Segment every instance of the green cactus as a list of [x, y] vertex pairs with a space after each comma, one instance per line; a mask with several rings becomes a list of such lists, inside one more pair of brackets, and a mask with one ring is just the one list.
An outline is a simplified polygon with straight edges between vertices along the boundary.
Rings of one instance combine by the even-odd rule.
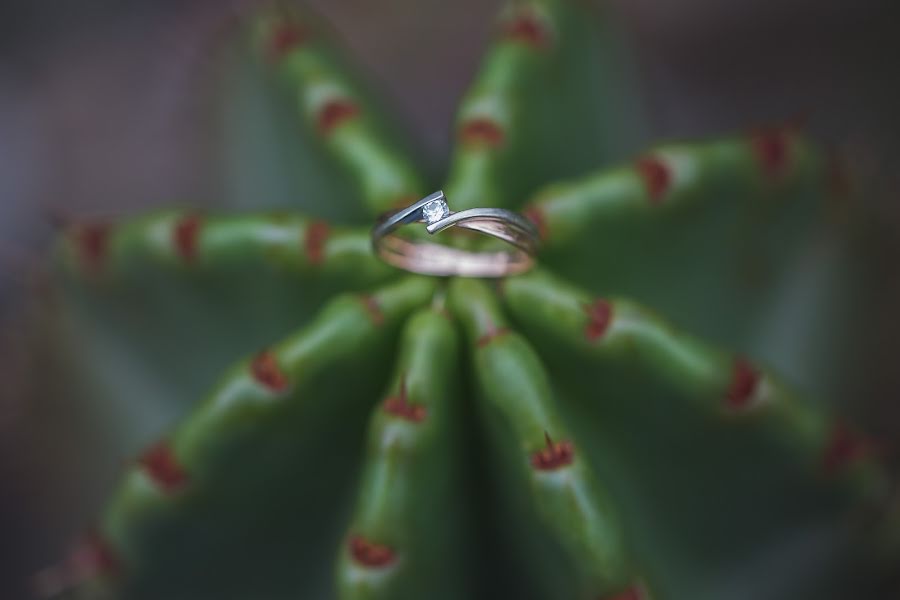
[[[127, 469], [96, 527], [73, 556], [38, 576], [43, 592], [86, 598], [568, 598], [634, 600], [673, 598], [848, 598], [883, 592], [900, 529], [890, 503], [891, 484], [873, 443], [835, 414], [842, 332], [830, 324], [850, 306], [842, 236], [823, 218], [829, 194], [826, 163], [817, 147], [792, 128], [761, 130], [719, 140], [662, 144], [620, 165], [591, 171], [622, 158], [631, 122], [623, 75], [604, 51], [614, 43], [600, 16], [566, 0], [512, 1], [499, 18], [496, 38], [460, 109], [445, 190], [453, 210], [492, 205], [523, 210], [540, 230], [543, 244], [537, 269], [500, 282], [412, 277], [382, 264], [370, 251], [370, 220], [433, 191], [431, 178], [327, 40], [327, 28], [308, 12], [280, 6], [254, 13], [229, 56], [237, 66], [222, 113], [228, 200], [235, 206], [263, 196], [271, 211], [219, 214], [182, 209], [68, 227], [57, 250], [63, 292], [56, 336], [69, 335], [68, 371], [89, 384], [83, 397], [68, 383], [66, 393], [100, 416], [111, 407], [96, 400], [111, 391], [152, 417], [105, 420], [121, 449], [159, 436]], [[810, 253], [825, 246], [834, 258], [817, 271], [807, 269]], [[787, 379], [821, 399], [798, 398]], [[821, 300], [797, 312], [796, 297]], [[216, 372], [244, 355], [216, 384]]]

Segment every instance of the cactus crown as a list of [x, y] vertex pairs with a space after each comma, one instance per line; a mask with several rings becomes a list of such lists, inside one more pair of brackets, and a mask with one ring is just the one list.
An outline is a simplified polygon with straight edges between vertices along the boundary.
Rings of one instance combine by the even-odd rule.
[[[107, 335], [137, 336], [142, 358], [167, 370], [178, 390], [166, 409], [180, 421], [129, 466], [99, 523], [71, 559], [41, 575], [42, 589], [131, 598], [436, 598], [503, 597], [604, 599], [723, 598], [736, 588], [753, 589], [755, 598], [846, 596], [880, 582], [875, 537], [856, 526], [880, 520], [888, 486], [871, 443], [821, 404], [797, 396], [783, 379], [761, 365], [784, 338], [763, 333], [792, 279], [791, 261], [817, 232], [826, 189], [822, 155], [801, 133], [784, 127], [714, 140], [661, 144], [618, 166], [596, 168], [619, 157], [624, 105], [599, 18], [564, 0], [513, 1], [501, 14], [486, 59], [460, 106], [453, 153], [443, 188], [457, 209], [490, 205], [519, 209], [539, 228], [544, 244], [538, 269], [498, 283], [407, 276], [379, 262], [370, 251], [367, 220], [430, 193], [430, 181], [365, 89], [348, 71], [316, 18], [300, 9], [268, 8], [247, 17], [254, 77], [286, 95], [295, 118], [287, 129], [296, 139], [273, 159], [245, 139], [231, 155], [233, 193], [258, 196], [246, 171], [270, 172], [287, 155], [305, 214], [291, 210], [217, 214], [176, 208], [123, 220], [72, 225], [58, 247], [71, 325], [96, 317], [105, 325], [79, 348], [80, 368], [99, 355], [106, 375], [115, 370], [97, 338]], [[197, 405], [183, 406], [235, 352], [245, 354]], [[818, 542], [829, 554], [805, 569], [793, 561]], [[813, 370], [799, 358], [783, 367], [803, 383]], [[711, 338], [727, 351], [684, 332], [671, 322]], [[812, 309], [800, 319], [818, 325], [826, 316]], [[141, 438], [149, 434], [143, 424], [120, 425]], [[157, 327], [156, 313], [176, 326]]]

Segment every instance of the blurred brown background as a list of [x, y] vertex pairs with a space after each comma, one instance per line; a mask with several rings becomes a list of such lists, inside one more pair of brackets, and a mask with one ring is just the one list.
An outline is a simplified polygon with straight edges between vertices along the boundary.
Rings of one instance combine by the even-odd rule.
[[[203, 83], [216, 66], [205, 52], [230, 14], [248, 0], [215, 1], [3, 0], [0, 4], [0, 321], [5, 345], [0, 356], [4, 379], [0, 396], [0, 597], [18, 598], [20, 576], [49, 560], [57, 548], [37, 547], [29, 541], [39, 538], [63, 540], [70, 531], [33, 532], [63, 525], [32, 522], [29, 516], [56, 505], [65, 514], [67, 499], [43, 495], [42, 478], [16, 448], [17, 417], [27, 396], [21, 388], [21, 358], [16, 352], [28, 266], [43, 251], [52, 232], [45, 216], [118, 212], [185, 199], [214, 205], [218, 186], [206, 149], [212, 138], [198, 125], [210, 107]], [[884, 363], [871, 366], [871, 421], [886, 432], [897, 431], [899, 377], [893, 363], [900, 347], [896, 240], [900, 146], [900, 86], [896, 61], [900, 54], [896, 3], [889, 0], [681, 0], [611, 0], [608, 4], [627, 29], [636, 54], [647, 107], [646, 139], [716, 134], [763, 122], [799, 119], [819, 137], [837, 146], [850, 160], [856, 173], [871, 182], [863, 202], [888, 233], [881, 251], [884, 288], [877, 327], [870, 325], [872, 346], [880, 348]], [[400, 110], [438, 162], [448, 153], [450, 125], [456, 102], [473, 73], [490, 31], [500, 1], [383, 0], [315, 1], [342, 34], [353, 53]]]

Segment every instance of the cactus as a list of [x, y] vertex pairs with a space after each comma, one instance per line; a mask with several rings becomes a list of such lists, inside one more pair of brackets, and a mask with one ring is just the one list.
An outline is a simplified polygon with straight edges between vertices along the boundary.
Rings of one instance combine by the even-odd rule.
[[[445, 190], [454, 210], [491, 205], [523, 210], [539, 229], [543, 243], [538, 268], [503, 281], [414, 277], [384, 266], [369, 249], [369, 221], [430, 192], [428, 174], [363, 83], [352, 76], [321, 22], [307, 11], [279, 6], [249, 14], [241, 42], [253, 48], [233, 97], [264, 104], [277, 91], [262, 119], [292, 115], [288, 127], [253, 120], [244, 106], [223, 111], [229, 194], [278, 202], [299, 198], [300, 207], [216, 214], [187, 208], [68, 226], [57, 248], [57, 261], [64, 298], [60, 322], [75, 340], [69, 370], [93, 382], [92, 394], [119, 387], [122, 397], [164, 417], [109, 423], [127, 443], [160, 434], [129, 466], [95, 528], [69, 558], [38, 576], [43, 592], [87, 598], [315, 598], [368, 599], [501, 597], [642, 600], [670, 598], [848, 598], [881, 591], [896, 557], [897, 515], [891, 512], [891, 481], [872, 442], [833, 408], [841, 332], [824, 325], [847, 303], [842, 263], [834, 259], [818, 277], [797, 278], [811, 246], [840, 247], [839, 238], [821, 219], [829, 195], [827, 162], [815, 144], [793, 128], [764, 129], [716, 140], [665, 143], [611, 167], [628, 144], [622, 77], [600, 50], [612, 43], [600, 17], [564, 0], [526, 0], [506, 6], [482, 68], [461, 104]], [[122, 372], [137, 361], [164, 372], [171, 392], [145, 398]], [[817, 307], [778, 320], [796, 293], [822, 297]], [[297, 137], [266, 151], [256, 137], [266, 126], [275, 137]], [[214, 383], [223, 363], [245, 356]], [[821, 397], [817, 402], [794, 391], [794, 384]], [[120, 357], [127, 346], [138, 356], [132, 363]]]

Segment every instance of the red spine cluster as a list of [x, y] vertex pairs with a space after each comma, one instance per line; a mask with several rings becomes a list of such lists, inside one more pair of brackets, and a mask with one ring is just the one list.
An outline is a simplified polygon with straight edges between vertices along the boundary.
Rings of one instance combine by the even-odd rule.
[[317, 127], [322, 134], [328, 134], [339, 125], [357, 116], [360, 112], [359, 106], [347, 100], [333, 100], [326, 103], [320, 110], [317, 117]]
[[382, 568], [391, 564], [395, 558], [395, 552], [388, 546], [370, 541], [361, 536], [355, 536], [350, 539], [349, 546], [351, 555], [355, 561], [361, 565], [372, 568]]
[[726, 398], [727, 405], [730, 409], [739, 410], [747, 407], [751, 401], [758, 386], [759, 378], [759, 374], [752, 366], [749, 362], [742, 358], [736, 358], [733, 364], [732, 376], [731, 383]]
[[649, 198], [653, 204], [660, 204], [664, 198], [670, 187], [672, 182], [672, 174], [670, 169], [663, 161], [658, 158], [652, 157], [645, 157], [638, 160], [636, 164], [636, 169], [644, 181]]
[[522, 14], [502, 25], [500, 33], [501, 38], [521, 43], [537, 49], [547, 49], [551, 44], [551, 38], [544, 24], [535, 16], [531, 14]]
[[271, 62], [277, 62], [290, 52], [302, 45], [308, 40], [308, 33], [299, 25], [295, 23], [279, 23], [273, 29], [269, 41], [267, 54], [268, 58]]
[[756, 132], [751, 137], [751, 143], [755, 157], [764, 174], [770, 179], [775, 180], [783, 176], [787, 169], [789, 162], [789, 137], [784, 130], [777, 129]]
[[411, 404], [408, 400], [405, 382], [402, 382], [399, 395], [388, 398], [384, 403], [384, 410], [388, 413], [411, 422], [420, 422], [424, 420], [427, 414], [426, 408], [420, 404]]
[[574, 448], [572, 443], [568, 441], [553, 442], [549, 435], [545, 433], [546, 448], [540, 451], [533, 453], [531, 457], [531, 464], [535, 469], [544, 471], [549, 470], [554, 470], [567, 465], [571, 464], [574, 458]]
[[91, 272], [96, 273], [101, 270], [107, 258], [112, 228], [108, 223], [93, 223], [79, 226], [73, 233], [75, 246], [79, 256], [86, 269]]
[[190, 215], [181, 219], [176, 223], [172, 233], [174, 245], [179, 256], [185, 261], [190, 263], [196, 260], [199, 234], [202, 223], [201, 217], [194, 215]]
[[165, 442], [159, 442], [146, 450], [138, 460], [138, 463], [150, 478], [163, 490], [167, 492], [173, 492], [183, 487], [188, 479], [186, 472], [176, 459], [169, 445]]
[[254, 358], [251, 364], [251, 372], [254, 379], [262, 386], [274, 392], [280, 392], [285, 390], [289, 384], [286, 376], [281, 369], [274, 354], [269, 351], [263, 351]]
[[459, 137], [461, 142], [465, 145], [489, 147], [490, 148], [496, 148], [502, 145], [505, 138], [505, 134], [502, 128], [493, 121], [485, 118], [474, 118], [463, 123], [459, 130]]
[[585, 336], [588, 341], [593, 342], [601, 338], [608, 329], [612, 318], [613, 307], [611, 303], [604, 299], [597, 299], [592, 303], [585, 306], [585, 311], [588, 317], [588, 322], [585, 328]]
[[317, 266], [323, 264], [325, 255], [324, 248], [330, 234], [330, 227], [325, 221], [314, 221], [307, 227], [304, 240], [304, 249], [311, 265]]

